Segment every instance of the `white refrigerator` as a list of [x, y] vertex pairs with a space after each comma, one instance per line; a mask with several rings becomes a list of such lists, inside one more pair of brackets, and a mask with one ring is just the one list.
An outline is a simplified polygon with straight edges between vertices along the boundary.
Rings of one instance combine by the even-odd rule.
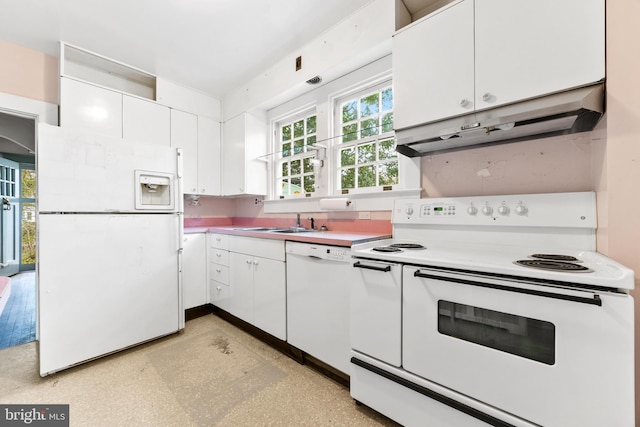
[[38, 228], [37, 259], [39, 344], [40, 375], [44, 376], [143, 342], [177, 332], [184, 327], [181, 291], [182, 224], [181, 151], [167, 147], [138, 144], [134, 142], [41, 124], [38, 129], [37, 156], [37, 224]]

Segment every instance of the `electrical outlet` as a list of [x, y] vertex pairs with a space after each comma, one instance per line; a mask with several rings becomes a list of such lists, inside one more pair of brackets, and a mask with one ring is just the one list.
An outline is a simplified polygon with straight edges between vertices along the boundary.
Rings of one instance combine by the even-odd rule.
[[259, 198], [255, 198], [254, 201], [254, 205], [261, 205], [263, 204], [263, 200]]
[[370, 220], [371, 218], [371, 212], [366, 211], [362, 211], [358, 213], [358, 218], [362, 220]]

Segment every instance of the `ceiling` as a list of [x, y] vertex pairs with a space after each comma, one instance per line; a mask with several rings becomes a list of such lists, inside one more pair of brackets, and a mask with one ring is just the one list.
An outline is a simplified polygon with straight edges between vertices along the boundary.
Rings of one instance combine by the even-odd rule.
[[0, 39], [9, 42], [41, 51], [58, 57], [60, 40], [220, 98], [316, 37], [335, 24], [374, 0], [136, 0], [0, 0]]

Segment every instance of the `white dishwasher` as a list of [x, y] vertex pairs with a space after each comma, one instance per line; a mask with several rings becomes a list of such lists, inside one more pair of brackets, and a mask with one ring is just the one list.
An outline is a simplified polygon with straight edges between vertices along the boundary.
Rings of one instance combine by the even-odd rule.
[[349, 278], [353, 272], [350, 248], [286, 241], [287, 298], [287, 337], [289, 343], [315, 358], [348, 375], [350, 364], [349, 314]]

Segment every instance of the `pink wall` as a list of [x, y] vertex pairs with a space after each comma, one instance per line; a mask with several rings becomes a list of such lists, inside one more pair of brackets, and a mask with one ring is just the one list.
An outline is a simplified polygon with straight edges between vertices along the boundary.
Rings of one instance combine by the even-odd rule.
[[640, 167], [640, 56], [632, 41], [640, 37], [638, 22], [640, 15], [640, 1], [629, 1], [609, 0], [607, 5], [607, 96], [606, 147], [603, 158], [602, 175], [598, 183], [598, 201], [601, 209], [606, 211], [603, 221], [603, 228], [599, 237], [599, 248], [618, 261], [634, 269], [636, 276], [636, 287], [633, 293], [635, 299], [636, 327], [635, 343], [636, 349], [636, 425], [640, 425], [640, 324], [640, 249]]
[[0, 40], [0, 58], [2, 58], [2, 66], [0, 66], [0, 92], [6, 93], [58, 105], [58, 59], [49, 55]]

